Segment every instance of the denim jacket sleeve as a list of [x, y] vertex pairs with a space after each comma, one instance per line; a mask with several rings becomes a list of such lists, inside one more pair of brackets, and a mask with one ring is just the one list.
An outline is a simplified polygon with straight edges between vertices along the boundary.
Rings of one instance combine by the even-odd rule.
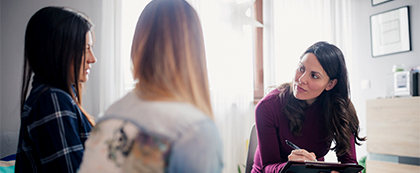
[[170, 170], [167, 172], [190, 172], [213, 173], [221, 173], [223, 166], [223, 148], [221, 139], [217, 129], [215, 125], [211, 120], [206, 120], [208, 121], [203, 121], [195, 126], [187, 133], [182, 135], [181, 139], [174, 144], [172, 153], [170, 157], [170, 164], [168, 168]]

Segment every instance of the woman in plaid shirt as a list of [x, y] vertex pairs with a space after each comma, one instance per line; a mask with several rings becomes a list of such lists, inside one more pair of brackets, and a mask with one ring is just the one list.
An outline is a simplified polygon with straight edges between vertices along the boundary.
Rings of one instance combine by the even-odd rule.
[[[81, 106], [82, 100], [82, 84], [87, 81], [91, 64], [97, 62], [92, 50], [92, 24], [86, 15], [68, 8], [58, 7], [45, 7], [34, 14], [28, 22], [25, 37], [24, 67], [21, 97], [21, 126], [16, 158], [15, 172], [75, 172], [79, 166], [83, 156], [84, 144], [94, 123], [90, 115], [85, 112]], [[30, 81], [32, 77], [32, 88], [27, 98]]]

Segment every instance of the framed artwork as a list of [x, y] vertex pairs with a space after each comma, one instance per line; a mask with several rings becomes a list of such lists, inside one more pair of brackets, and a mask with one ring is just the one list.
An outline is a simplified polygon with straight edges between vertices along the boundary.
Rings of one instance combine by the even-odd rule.
[[371, 0], [372, 4], [372, 6], [374, 6], [385, 3], [386, 2], [393, 1], [391, 0]]
[[392, 54], [403, 52], [411, 51], [410, 36], [409, 11], [409, 7], [407, 6], [402, 7], [370, 16], [371, 32], [371, 42], [372, 56], [375, 57]]

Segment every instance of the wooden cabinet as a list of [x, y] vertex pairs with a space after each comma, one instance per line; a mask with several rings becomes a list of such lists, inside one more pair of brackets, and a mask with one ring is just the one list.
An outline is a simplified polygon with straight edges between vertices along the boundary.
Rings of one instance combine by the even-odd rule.
[[[367, 101], [367, 146], [368, 153], [378, 156], [382, 156], [394, 159], [388, 159], [388, 161], [378, 159], [374, 161], [368, 157], [366, 168], [368, 173], [383, 172], [413, 172], [420, 173], [420, 167], [418, 162], [416, 165], [417, 159], [420, 162], [420, 97], [409, 97], [405, 98], [379, 99]], [[411, 163], [405, 163], [405, 160], [410, 160]]]

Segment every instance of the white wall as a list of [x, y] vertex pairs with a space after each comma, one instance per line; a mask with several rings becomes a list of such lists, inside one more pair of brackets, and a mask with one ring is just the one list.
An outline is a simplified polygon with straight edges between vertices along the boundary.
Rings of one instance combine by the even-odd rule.
[[[1, 7], [0, 11], [1, 15], [0, 34], [1, 41], [0, 80], [0, 92], [1, 96], [0, 101], [0, 130], [1, 134], [8, 132], [18, 132], [20, 127], [20, 115], [19, 106], [21, 81], [22, 81], [23, 60], [24, 38], [26, 26], [31, 16], [38, 10], [46, 6], [64, 6], [76, 9], [85, 13], [89, 16], [97, 27], [101, 26], [102, 4], [102, 0], [88, 0], [90, 1], [81, 0], [1, 0]], [[93, 65], [84, 98], [83, 105], [87, 112], [95, 116], [99, 113], [99, 107], [97, 99], [99, 94], [98, 89], [99, 69]], [[94, 51], [99, 63], [100, 61], [100, 44], [95, 44]], [[10, 151], [5, 149], [0, 143], [0, 157], [10, 154]], [[100, 29], [95, 29], [96, 43], [100, 43], [100, 37], [101, 33]]]
[[[405, 64], [406, 68], [409, 68], [420, 65], [420, 0], [399, 0], [392, 1], [372, 7], [370, 0], [352, 0], [352, 9], [353, 53], [353, 73], [354, 81], [350, 81], [352, 94], [351, 94], [356, 110], [358, 114], [361, 126], [361, 135], [366, 136], [366, 100], [380, 98], [378, 97], [384, 98], [386, 95], [387, 75], [392, 74], [392, 66], [395, 64]], [[379, 57], [372, 58], [371, 53], [370, 20], [371, 15], [408, 5], [409, 6], [410, 16], [411, 38], [411, 43], [412, 51]], [[367, 155], [366, 146], [366, 142], [362, 146], [357, 148], [358, 158]], [[362, 90], [361, 85], [361, 80], [370, 80], [371, 89]]]

